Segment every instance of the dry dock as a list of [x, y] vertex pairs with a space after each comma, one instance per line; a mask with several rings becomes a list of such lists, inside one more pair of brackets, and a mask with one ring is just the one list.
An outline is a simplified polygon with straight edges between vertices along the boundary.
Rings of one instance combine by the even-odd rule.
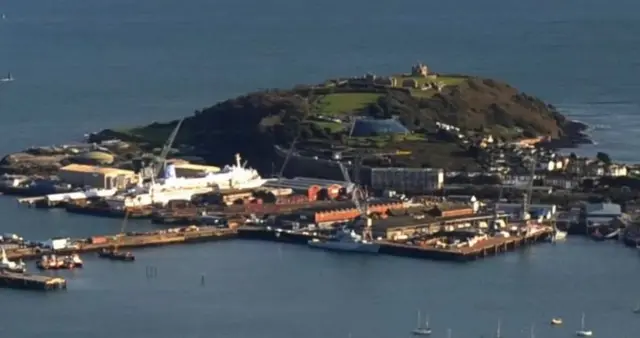
[[48, 250], [41, 250], [33, 248], [21, 248], [7, 251], [6, 253], [9, 259], [31, 259], [39, 257], [46, 254], [66, 254], [98, 251], [105, 248], [109, 248], [116, 245], [120, 248], [136, 248], [174, 244], [183, 244], [212, 241], [225, 239], [236, 238], [237, 232], [233, 229], [224, 229], [212, 227], [201, 227], [196, 230], [190, 230], [187, 228], [181, 232], [169, 232], [167, 231], [144, 234], [140, 234], [116, 236], [99, 236], [93, 237], [91, 241], [84, 240], [75, 242], [78, 243], [77, 248], [72, 248], [54, 251]]
[[41, 290], [45, 291], [50, 290], [66, 289], [66, 280], [62, 278], [36, 275], [25, 273], [0, 272], [0, 286], [5, 287], [22, 289]]

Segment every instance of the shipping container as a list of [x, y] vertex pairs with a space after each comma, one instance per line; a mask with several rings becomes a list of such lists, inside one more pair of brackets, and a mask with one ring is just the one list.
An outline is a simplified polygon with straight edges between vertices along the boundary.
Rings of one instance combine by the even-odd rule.
[[107, 243], [107, 238], [103, 236], [94, 236], [90, 238], [90, 243], [93, 244], [102, 244]]

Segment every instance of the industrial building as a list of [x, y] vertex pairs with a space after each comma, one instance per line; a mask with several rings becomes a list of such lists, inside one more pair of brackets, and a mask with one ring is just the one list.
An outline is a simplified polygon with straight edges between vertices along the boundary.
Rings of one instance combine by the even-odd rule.
[[129, 185], [137, 182], [137, 176], [134, 171], [113, 168], [92, 166], [80, 164], [70, 164], [60, 169], [58, 173], [59, 178], [64, 182], [79, 187], [88, 187], [109, 189], [116, 188], [123, 188]]
[[184, 177], [191, 178], [202, 177], [210, 173], [215, 173], [220, 171], [220, 168], [213, 166], [195, 164], [187, 162], [179, 162], [177, 161], [172, 164], [175, 170], [176, 177]]
[[343, 188], [347, 189], [347, 186], [352, 185], [351, 183], [347, 182], [310, 178], [297, 177], [293, 179], [282, 178], [269, 180], [262, 186], [268, 188], [288, 188], [297, 194], [305, 194], [309, 199], [309, 201], [314, 201], [318, 199], [335, 199]]
[[589, 203], [584, 205], [583, 212], [587, 227], [608, 224], [618, 217], [622, 215], [621, 205], [613, 203]]
[[371, 168], [371, 188], [378, 190], [394, 190], [400, 193], [413, 194], [423, 194], [442, 189], [444, 185], [444, 171], [441, 169], [427, 168]]
[[[553, 204], [531, 204], [527, 211], [530, 215], [532, 219], [539, 218], [544, 218], [548, 219], [555, 215], [557, 211], [557, 206]], [[510, 215], [512, 219], [519, 219], [522, 212], [522, 204], [514, 203], [497, 203], [496, 208], [499, 212], [504, 213]]]
[[453, 231], [461, 229], [476, 228], [486, 228], [495, 220], [505, 223], [508, 216], [504, 215], [498, 215], [496, 219], [496, 215], [490, 214], [468, 214], [468, 215], [437, 217], [433, 217], [429, 215], [407, 216], [391, 216], [385, 219], [375, 220], [372, 227], [374, 237], [389, 240], [403, 240], [413, 236], [432, 234], [441, 231]]

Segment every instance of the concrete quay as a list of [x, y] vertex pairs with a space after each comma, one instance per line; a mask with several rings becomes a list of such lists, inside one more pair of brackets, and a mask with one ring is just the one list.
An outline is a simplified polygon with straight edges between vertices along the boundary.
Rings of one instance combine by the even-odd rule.
[[76, 240], [77, 246], [73, 248], [68, 248], [60, 250], [44, 250], [37, 248], [19, 248], [6, 251], [7, 257], [12, 260], [21, 259], [25, 260], [38, 258], [43, 255], [55, 254], [66, 255], [74, 253], [93, 252], [113, 247], [117, 245], [120, 248], [138, 248], [176, 244], [185, 244], [201, 242], [206, 242], [234, 238], [238, 237], [235, 229], [224, 229], [213, 227], [189, 227], [181, 232], [175, 232], [163, 231], [132, 235], [98, 236], [92, 237], [92, 241], [84, 240]]
[[16, 273], [5, 271], [0, 271], [0, 287], [14, 288], [19, 289], [39, 290], [44, 291], [66, 289], [67, 285], [65, 279], [57, 277], [53, 277], [29, 274], [27, 273]]
[[[546, 240], [554, 231], [550, 228], [543, 228], [528, 235], [505, 237], [491, 237], [479, 241], [471, 246], [455, 248], [445, 248], [430, 244], [417, 245], [388, 240], [380, 240], [374, 241], [381, 246], [379, 254], [425, 259], [463, 262], [467, 262], [498, 255], [524, 247], [540, 243]], [[327, 239], [329, 236], [327, 232], [297, 231], [290, 231], [275, 229], [268, 229], [256, 227], [240, 227], [238, 231], [238, 238], [260, 240], [306, 245], [308, 241], [315, 238], [320, 239]]]

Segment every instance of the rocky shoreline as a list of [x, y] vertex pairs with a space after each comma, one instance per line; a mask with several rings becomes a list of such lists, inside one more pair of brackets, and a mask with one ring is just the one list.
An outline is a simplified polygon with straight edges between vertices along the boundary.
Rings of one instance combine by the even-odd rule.
[[576, 148], [582, 145], [593, 144], [593, 141], [586, 132], [589, 128], [588, 125], [580, 121], [570, 120], [565, 124], [564, 128], [565, 134], [563, 137], [556, 139], [552, 139], [543, 143], [547, 147], [555, 150]]

